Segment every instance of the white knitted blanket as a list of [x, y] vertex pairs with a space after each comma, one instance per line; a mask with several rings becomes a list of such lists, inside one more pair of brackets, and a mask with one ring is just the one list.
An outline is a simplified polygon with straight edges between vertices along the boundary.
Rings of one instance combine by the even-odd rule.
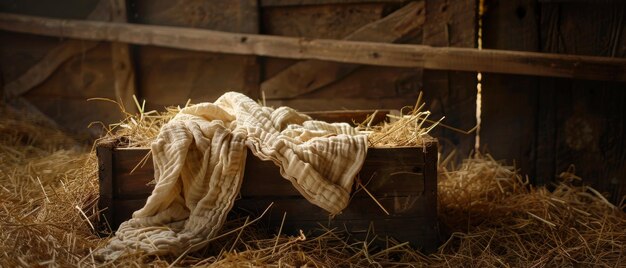
[[107, 246], [97, 251], [96, 255], [105, 259], [114, 259], [126, 254], [141, 252], [151, 254], [179, 254], [185, 251], [198, 250], [193, 246], [215, 236], [220, 229], [239, 192], [243, 177], [247, 148], [257, 157], [263, 160], [270, 160], [280, 167], [280, 172], [307, 200], [333, 214], [337, 214], [348, 205], [353, 180], [363, 164], [367, 148], [366, 136], [358, 134], [356, 130], [347, 124], [316, 121], [285, 106], [275, 109], [258, 105], [255, 101], [240, 93], [228, 92], [213, 103], [202, 103], [185, 108], [163, 127], [151, 147], [155, 171], [156, 186], [144, 207], [134, 213], [131, 219], [121, 224], [118, 230]]

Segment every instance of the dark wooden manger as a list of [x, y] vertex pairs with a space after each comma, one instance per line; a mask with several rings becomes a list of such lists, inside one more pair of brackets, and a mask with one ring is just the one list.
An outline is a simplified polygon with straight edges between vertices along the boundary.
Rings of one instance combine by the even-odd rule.
[[[231, 214], [258, 216], [273, 202], [272, 206], [261, 222], [277, 233], [285, 212], [286, 216], [282, 229], [282, 233], [297, 234], [300, 230], [310, 233], [320, 229], [320, 224], [344, 230], [357, 239], [377, 235], [381, 240], [391, 236], [398, 241], [407, 241], [415, 247], [429, 252], [438, 246], [437, 207], [437, 142], [432, 142], [423, 147], [381, 148], [369, 148], [365, 162], [359, 174], [359, 178], [369, 191], [387, 211], [389, 215], [362, 189], [355, 185], [350, 205], [340, 214], [331, 219], [326, 211], [310, 203], [299, 194], [288, 180], [281, 177], [278, 167], [271, 162], [258, 160], [250, 151], [246, 163], [240, 199], [236, 201]], [[100, 208], [104, 209], [102, 214], [113, 230], [122, 222], [130, 218], [133, 212], [143, 206], [153, 187], [150, 183], [153, 179], [153, 166], [148, 148], [118, 148], [112, 143], [101, 143], [97, 148], [100, 177]], [[137, 165], [143, 160], [147, 160], [144, 165]]]

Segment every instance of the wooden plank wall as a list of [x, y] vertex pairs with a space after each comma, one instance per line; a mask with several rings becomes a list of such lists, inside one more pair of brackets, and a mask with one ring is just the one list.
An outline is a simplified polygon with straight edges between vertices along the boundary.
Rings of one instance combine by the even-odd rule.
[[[536, 156], [536, 131], [538, 116], [537, 104], [538, 78], [528, 76], [482, 73], [482, 79], [483, 89], [481, 142], [484, 149], [500, 159], [507, 159], [509, 164], [514, 164], [526, 173], [533, 174]], [[483, 47], [513, 50], [518, 51], [539, 51], [539, 43], [538, 22], [539, 17], [536, 0], [525, 0], [493, 1], [486, 1], [486, 12], [483, 18]]]
[[[421, 70], [402, 68], [362, 66], [350, 74], [330, 84], [311, 92], [289, 99], [268, 99], [268, 104], [276, 106], [287, 105], [305, 111], [345, 109], [357, 109], [398, 108], [407, 105], [413, 105], [421, 86]], [[324, 3], [320, 4], [315, 1], [310, 1], [314, 3], [299, 5], [272, 5], [263, 7], [261, 21], [263, 34], [315, 38], [341, 39], [367, 24], [378, 20], [402, 6], [398, 3], [386, 3], [386, 1], [370, 1], [374, 3], [358, 3], [350, 4]], [[262, 81], [266, 81], [298, 61], [285, 59], [268, 58], [263, 60]], [[400, 42], [421, 44], [421, 31], [418, 30]]]
[[[539, 184], [550, 182], [571, 164], [576, 165], [576, 172], [588, 183], [611, 195], [616, 203], [626, 192], [626, 87], [624, 83], [590, 81], [483, 73], [483, 111], [482, 144], [495, 157], [513, 162]], [[191, 27], [238, 32], [300, 37], [341, 39], [399, 10], [407, 2], [400, 0], [249, 0], [227, 1], [189, 0], [127, 0], [128, 22]], [[626, 4], [619, 1], [602, 1], [595, 3], [580, 1], [514, 0], [485, 0], [487, 9], [484, 18], [484, 48], [616, 57], [626, 57]], [[368, 66], [361, 66], [344, 74], [339, 67], [336, 81], [293, 97], [269, 94], [268, 105], [288, 105], [304, 111], [342, 109], [397, 108], [413, 104], [419, 91], [423, 90], [435, 118], [446, 115], [445, 123], [464, 129], [471, 129], [476, 123], [474, 116], [476, 81], [476, 73]], [[196, 52], [146, 46], [130, 46], [130, 64], [134, 66], [138, 96], [147, 99], [149, 109], [185, 103], [189, 98], [196, 102], [213, 100], [227, 90], [241, 91], [256, 99], [261, 98], [260, 85], [298, 61], [293, 60]], [[115, 106], [104, 102], [86, 102], [85, 98], [96, 97], [116, 98], [110, 44], [76, 41], [73, 46], [84, 46], [84, 52], [67, 56], [49, 78], [28, 92], [24, 98], [64, 126], [76, 132], [85, 131], [85, 126], [92, 121], [114, 122], [121, 118]], [[477, 0], [424, 0], [424, 25], [396, 42], [437, 46], [476, 47]], [[66, 40], [5, 32], [0, 32], [0, 68], [4, 85], [14, 81]], [[97, 4], [97, 0], [82, 1], [66, 0], [52, 4], [27, 1], [0, 1], [0, 11], [63, 18], [86, 18]], [[458, 159], [467, 156], [473, 147], [474, 137], [439, 128], [434, 133], [445, 148], [458, 148]]]
[[[458, 128], [466, 130], [472, 129], [476, 124], [475, 116], [476, 86], [476, 73], [452, 71], [444, 71], [424, 70], [423, 75], [423, 89], [425, 97], [434, 118], [446, 117], [445, 123]], [[477, 0], [452, 1], [426, 0], [426, 23], [424, 27], [423, 40], [426, 45], [443, 47], [447, 46], [456, 47], [476, 47], [476, 16]], [[456, 149], [456, 160], [460, 160], [468, 156], [473, 148], [474, 136], [463, 134], [443, 128], [438, 128], [432, 134], [439, 139], [445, 155]]]
[[[85, 46], [84, 52], [71, 54], [67, 60], [62, 60], [59, 66], [50, 77], [25, 94], [23, 98], [30, 102], [40, 110], [74, 133], [90, 133], [97, 136], [101, 131], [97, 128], [87, 129], [88, 124], [95, 121], [112, 122], [118, 121], [122, 118], [116, 106], [106, 102], [86, 102], [87, 98], [100, 97], [115, 99], [113, 74], [111, 66], [111, 48], [109, 44], [94, 44], [88, 41], [75, 41], [71, 46], [78, 47]], [[0, 32], [0, 63], [4, 84], [8, 83], [18, 78], [33, 66], [37, 65], [49, 52], [63, 45], [66, 40], [44, 37], [4, 32]], [[97, 0], [82, 1], [74, 0], [67, 0], [63, 5], [51, 2], [29, 1], [0, 1], [0, 10], [7, 12], [65, 18], [85, 19], [97, 5]], [[88, 111], [79, 113], [75, 111]]]
[[[626, 193], [626, 83], [488, 74], [483, 77], [483, 140], [496, 158], [517, 159], [516, 164], [538, 184], [550, 183], [571, 165], [576, 166], [576, 174], [583, 178], [583, 183], [593, 186], [610, 196], [610, 200], [618, 204]], [[597, 2], [514, 0], [508, 1], [488, 0], [485, 18], [484, 47], [491, 48], [612, 57], [626, 57], [626, 4], [618, 1]]]
[[[185, 104], [189, 98], [195, 103], [205, 101], [212, 101], [227, 91], [234, 90], [242, 92], [253, 98], [258, 98], [258, 66], [256, 57], [197, 52], [147, 46], [136, 48], [136, 61], [138, 73], [138, 82], [140, 86], [140, 95], [147, 100], [148, 109], [159, 109], [165, 106]], [[259, 33], [257, 0], [224, 1], [182, 0], [171, 1], [167, 0], [130, 0], [131, 22], [156, 25], [179, 26], [235, 32], [252, 33]]]
[[[618, 202], [626, 192], [626, 83], [553, 79], [542, 79], [541, 89], [551, 87], [540, 98], [549, 108], [545, 110], [553, 116], [554, 129], [545, 129], [551, 133], [545, 136], [554, 140], [539, 141], [554, 145], [555, 168], [556, 174], [572, 164], [576, 166], [576, 173], [588, 183], [604, 192], [610, 193], [613, 201]], [[626, 3], [616, 1], [612, 3], [597, 4], [587, 3], [546, 3], [541, 5], [541, 51], [613, 57], [626, 57]], [[539, 178], [547, 177], [538, 173]], [[545, 130], [538, 127], [539, 132]]]

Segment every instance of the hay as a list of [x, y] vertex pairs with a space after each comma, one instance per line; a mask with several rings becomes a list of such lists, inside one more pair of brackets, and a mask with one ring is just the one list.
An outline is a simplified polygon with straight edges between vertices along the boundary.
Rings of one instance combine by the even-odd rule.
[[[439, 184], [439, 213], [441, 230], [450, 237], [437, 252], [426, 256], [410, 248], [408, 244], [389, 240], [387, 249], [375, 249], [369, 243], [377, 237], [372, 233], [366, 241], [352, 242], [344, 231], [320, 228], [322, 234], [317, 236], [278, 236], [267, 233], [260, 223], [245, 217], [230, 220], [216, 240], [210, 241], [205, 249], [192, 254], [160, 258], [140, 254], [108, 263], [95, 263], [90, 252], [107, 241], [98, 237], [92, 229], [96, 219], [97, 167], [93, 154], [75, 144], [58, 130], [32, 122], [8, 111], [0, 120], [0, 229], [0, 267], [39, 265], [78, 266], [125, 266], [148, 265], [161, 267], [174, 266], [310, 266], [323, 267], [346, 266], [363, 267], [424, 266], [449, 267], [522, 266], [598, 266], [617, 267], [626, 261], [626, 215], [591, 188], [582, 185], [571, 169], [563, 174], [551, 192], [546, 187], [534, 188], [514, 168], [495, 161], [487, 154], [470, 157], [457, 167], [445, 160], [441, 160]], [[163, 113], [142, 113], [110, 127], [111, 135], [126, 136], [126, 146], [144, 146], [156, 135], [159, 127], [175, 113], [175, 108]], [[403, 126], [389, 124], [379, 129], [390, 134], [375, 136], [377, 141], [386, 146], [420, 144], [421, 131], [415, 129], [416, 121], [426, 118], [425, 114], [415, 118], [413, 113], [397, 121]], [[393, 136], [395, 131], [406, 131], [409, 136]]]
[[88, 254], [90, 249], [97, 247], [100, 240], [92, 234], [90, 222], [95, 221], [95, 206], [97, 198], [97, 168], [95, 158], [79, 147], [68, 137], [58, 130], [35, 121], [7, 107], [0, 107], [0, 111], [3, 115], [0, 121], [0, 226], [0, 266], [7, 267], [56, 264], [61, 266], [76, 265]]
[[513, 167], [505, 166], [488, 155], [478, 155], [464, 161], [460, 167], [449, 171], [443, 166], [439, 182], [440, 217], [442, 222], [452, 233], [450, 238], [432, 258], [444, 266], [460, 266], [475, 267], [498, 266], [529, 267], [568, 267], [577, 266], [616, 267], [626, 261], [626, 214], [611, 204], [595, 190], [586, 186], [575, 186], [576, 181], [581, 180], [572, 173], [573, 169], [561, 174], [558, 182], [551, 191], [544, 187], [535, 188], [528, 184], [528, 180], [517, 173]]
[[[100, 122], [96, 122], [102, 124], [105, 130], [105, 135], [100, 140], [115, 141], [117, 147], [149, 147], [153, 140], [155, 140], [162, 126], [174, 117], [182, 108], [178, 106], [165, 107], [165, 111], [159, 111], [153, 110], [149, 111], [145, 111], [145, 99], [140, 105], [135, 96], [132, 96], [139, 112], [135, 114], [128, 113], [121, 104], [109, 99], [99, 98], [89, 99], [91, 100], [112, 102], [118, 105], [120, 112], [126, 117], [118, 123], [105, 125]], [[190, 105], [190, 101], [188, 101], [183, 108]]]
[[431, 112], [424, 109], [425, 103], [422, 102], [422, 95], [421, 91], [415, 105], [406, 115], [402, 113], [406, 107], [400, 111], [400, 116], [388, 115], [392, 120], [392, 123], [385, 123], [381, 126], [371, 126], [371, 120], [373, 120], [375, 114], [371, 115], [366, 121], [357, 127], [361, 132], [368, 133], [368, 143], [369, 147], [391, 147], [420, 146], [425, 147], [426, 144], [435, 141], [428, 133], [440, 123], [444, 118], [434, 121], [429, 119]]

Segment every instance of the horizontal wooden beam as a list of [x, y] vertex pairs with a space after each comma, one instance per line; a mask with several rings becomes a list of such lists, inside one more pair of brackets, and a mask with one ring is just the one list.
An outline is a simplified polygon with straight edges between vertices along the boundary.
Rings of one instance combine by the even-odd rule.
[[123, 42], [141, 45], [151, 45], [199, 51], [264, 56], [295, 59], [313, 59], [370, 65], [404, 67], [415, 67], [442, 70], [473, 71], [600, 80], [626, 81], [626, 59], [527, 52], [508, 51], [484, 49], [480, 50], [469, 48], [435, 47], [420, 45], [386, 44], [379, 43], [300, 38], [232, 33], [199, 29], [133, 24], [59, 19], [0, 13], [0, 30], [51, 36], [103, 41]]

